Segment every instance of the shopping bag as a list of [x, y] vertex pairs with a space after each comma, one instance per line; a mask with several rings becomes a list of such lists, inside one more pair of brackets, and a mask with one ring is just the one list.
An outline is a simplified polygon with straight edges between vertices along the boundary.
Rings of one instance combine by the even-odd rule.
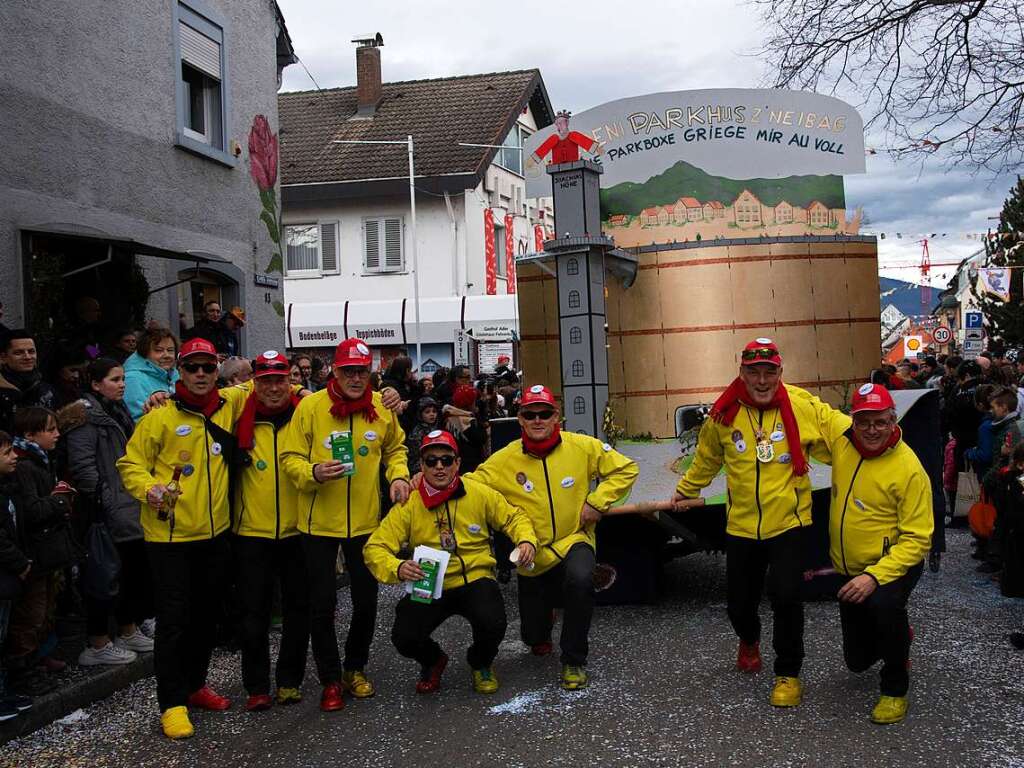
[[958, 475], [956, 498], [953, 517], [958, 518], [967, 517], [972, 506], [980, 501], [980, 486], [976, 474], [971, 471], [960, 471]]

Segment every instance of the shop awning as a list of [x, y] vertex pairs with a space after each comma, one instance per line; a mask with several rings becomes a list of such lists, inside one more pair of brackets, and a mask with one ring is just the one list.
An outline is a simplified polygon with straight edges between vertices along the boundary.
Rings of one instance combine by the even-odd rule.
[[[419, 309], [420, 322], [417, 327], [415, 304], [411, 299], [309, 303], [289, 303], [286, 312], [288, 344], [291, 348], [332, 346], [349, 337], [361, 338], [371, 346], [386, 346], [439, 343], [453, 343], [457, 331], [468, 331], [472, 337], [480, 341], [510, 341], [518, 338], [518, 311], [516, 295], [476, 296], [421, 299]], [[422, 335], [417, 338], [417, 328]]]
[[68, 223], [56, 223], [22, 227], [21, 232], [28, 235], [76, 240], [119, 248], [136, 255], [185, 261], [201, 264], [227, 264], [231, 261], [203, 251], [193, 250], [177, 250], [149, 244], [128, 238], [114, 236], [92, 227]]

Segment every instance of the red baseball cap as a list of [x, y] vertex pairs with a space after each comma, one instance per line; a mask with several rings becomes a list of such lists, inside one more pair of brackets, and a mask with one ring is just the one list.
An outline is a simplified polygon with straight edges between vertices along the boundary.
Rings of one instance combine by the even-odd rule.
[[341, 342], [336, 349], [334, 360], [335, 367], [372, 367], [372, 355], [368, 346], [362, 340], [355, 338], [350, 338]]
[[282, 375], [287, 376], [290, 371], [290, 364], [286, 357], [282, 354], [274, 350], [268, 350], [258, 356], [256, 359], [253, 371], [253, 378], [275, 375]]
[[879, 384], [865, 383], [855, 393], [852, 400], [851, 414], [862, 412], [877, 412], [895, 408], [894, 402], [890, 393], [885, 387]]
[[179, 350], [178, 359], [182, 360], [191, 356], [200, 355], [207, 355], [216, 358], [217, 354], [216, 349], [212, 343], [205, 339], [199, 338], [194, 338], [185, 342]]
[[446, 447], [459, 454], [459, 451], [457, 443], [453, 436], [448, 432], [443, 430], [433, 430], [425, 435], [421, 443], [420, 448], [421, 453], [428, 448], [437, 446]]
[[749, 342], [744, 348], [741, 354], [741, 365], [752, 365], [764, 363], [771, 364], [778, 366], [782, 366], [782, 359], [777, 344], [771, 339], [762, 337]]
[[556, 402], [553, 394], [550, 389], [543, 385], [538, 384], [527, 388], [521, 395], [520, 404], [520, 408], [524, 408], [530, 405], [541, 404], [557, 408]]

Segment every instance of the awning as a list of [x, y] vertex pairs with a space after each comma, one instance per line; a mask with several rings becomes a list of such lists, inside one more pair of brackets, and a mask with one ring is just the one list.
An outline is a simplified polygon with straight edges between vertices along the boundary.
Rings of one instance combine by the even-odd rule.
[[161, 258], [186, 261], [201, 264], [230, 264], [230, 261], [203, 251], [193, 250], [177, 250], [156, 246], [131, 239], [109, 235], [101, 230], [87, 226], [68, 223], [55, 223], [22, 227], [18, 228], [25, 234], [76, 240], [120, 248], [133, 254]]
[[354, 337], [365, 340], [370, 346], [384, 346], [441, 343], [454, 343], [456, 331], [466, 331], [478, 341], [508, 341], [518, 339], [517, 295], [489, 296], [422, 298], [419, 304], [420, 323], [417, 327], [414, 302], [410, 299], [362, 301], [291, 303], [286, 306], [288, 345], [293, 348], [334, 346], [345, 338]]

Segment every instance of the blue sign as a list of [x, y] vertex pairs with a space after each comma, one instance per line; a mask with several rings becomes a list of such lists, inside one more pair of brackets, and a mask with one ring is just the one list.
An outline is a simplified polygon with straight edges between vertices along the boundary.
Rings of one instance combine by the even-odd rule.
[[967, 312], [965, 315], [965, 329], [979, 329], [983, 328], [983, 317], [981, 312]]

